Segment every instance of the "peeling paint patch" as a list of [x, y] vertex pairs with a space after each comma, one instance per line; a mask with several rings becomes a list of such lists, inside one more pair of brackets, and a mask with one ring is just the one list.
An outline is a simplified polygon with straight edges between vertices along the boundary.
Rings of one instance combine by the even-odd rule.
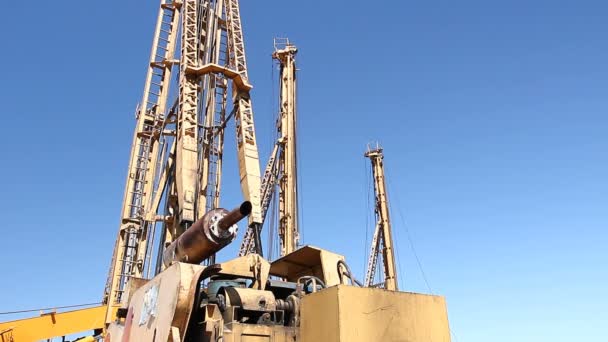
[[158, 284], [156, 284], [150, 288], [145, 292], [144, 296], [144, 300], [141, 311], [138, 324], [141, 326], [147, 324], [150, 320], [151, 317], [155, 317], [157, 312], [158, 292]]

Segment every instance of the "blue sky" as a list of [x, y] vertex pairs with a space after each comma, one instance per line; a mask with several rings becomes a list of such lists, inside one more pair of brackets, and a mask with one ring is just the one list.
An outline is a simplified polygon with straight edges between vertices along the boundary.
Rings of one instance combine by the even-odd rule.
[[[261, 2], [241, 1], [258, 139], [264, 163], [270, 149], [277, 92], [270, 55], [274, 36], [288, 36], [299, 46], [299, 134], [304, 242], [345, 254], [354, 271], [363, 279], [367, 222], [370, 216], [366, 201], [368, 181], [364, 149], [369, 140], [380, 140], [385, 149], [402, 290], [428, 292], [408, 240], [408, 230], [433, 292], [447, 297], [450, 323], [458, 342], [517, 341], [606, 341], [608, 262], [608, 188], [607, 133], [608, 49], [606, 42], [608, 5], [600, 1], [366, 1], [291, 2], [270, 0]], [[86, 303], [101, 299], [118, 223], [136, 103], [141, 95], [157, 8], [157, 1], [115, 3], [67, 0], [58, 2], [34, 1], [6, 3], [0, 27], [3, 33], [0, 103], [4, 129], [0, 137], [0, 209], [4, 242], [0, 252], [3, 280], [0, 284], [0, 311]], [[226, 153], [226, 206], [232, 206], [239, 198], [234, 152]], [[236, 248], [232, 245], [219, 257], [230, 258]]]

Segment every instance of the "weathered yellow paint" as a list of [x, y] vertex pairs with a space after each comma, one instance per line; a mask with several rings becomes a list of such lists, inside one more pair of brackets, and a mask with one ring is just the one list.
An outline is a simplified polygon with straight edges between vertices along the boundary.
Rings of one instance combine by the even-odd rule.
[[223, 333], [222, 342], [292, 342], [296, 341], [296, 329], [293, 327], [260, 325], [236, 323], [229, 323], [227, 328]]
[[[113, 322], [109, 326], [108, 331], [111, 337], [111, 341], [119, 341], [123, 340], [132, 341], [171, 341], [170, 337], [173, 333], [171, 329], [176, 329], [183, 340], [193, 300], [194, 282], [205, 268], [202, 266], [178, 262], [168, 268], [133, 292], [128, 305], [128, 316], [124, 325]], [[150, 314], [148, 310], [154, 310], [155, 314]]]
[[300, 313], [300, 338], [299, 342], [313, 342], [328, 341], [326, 342], [340, 341], [340, 333], [338, 317], [339, 313], [338, 287], [332, 287], [304, 297], [301, 304]]
[[413, 293], [389, 291], [375, 288], [363, 288], [340, 285], [303, 297], [301, 308], [300, 342], [356, 342], [360, 341], [427, 342], [450, 342], [450, 336], [445, 301], [444, 297]]
[[295, 283], [299, 277], [307, 275], [313, 275], [321, 279], [328, 286], [336, 285], [341, 283], [337, 270], [338, 262], [344, 260], [343, 256], [312, 246], [307, 245], [273, 262], [270, 268], [270, 274], [276, 276], [284, 278]]
[[0, 341], [27, 342], [40, 340], [98, 329], [104, 328], [106, 310], [107, 306], [99, 306], [90, 308], [72, 311], [57, 313], [48, 313], [38, 317], [18, 320], [0, 323]]

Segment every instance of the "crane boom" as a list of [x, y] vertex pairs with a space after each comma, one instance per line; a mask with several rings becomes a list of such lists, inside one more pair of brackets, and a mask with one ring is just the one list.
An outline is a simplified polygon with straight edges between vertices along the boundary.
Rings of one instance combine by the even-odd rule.
[[[256, 230], [261, 224], [260, 193], [260, 170], [251, 99], [239, 5], [238, 0], [161, 0], [143, 97], [136, 113], [137, 121], [131, 152], [120, 225], [103, 299], [108, 308], [106, 322], [110, 321], [112, 309], [119, 305], [129, 279], [152, 276], [152, 268], [158, 274], [164, 267], [160, 260], [165, 248], [207, 212], [219, 207], [222, 172], [223, 144], [228, 121], [234, 118], [241, 188], [244, 198], [252, 204], [248, 225]], [[232, 98], [232, 111], [226, 116], [228, 98]], [[170, 92], [172, 82], [177, 89], [177, 96]], [[156, 267], [151, 267], [152, 255], [156, 255]], [[176, 48], [179, 39], [179, 56]]]
[[368, 262], [365, 283], [366, 287], [377, 286], [373, 282], [375, 276], [378, 257], [381, 255], [383, 262], [384, 280], [383, 287], [389, 290], [398, 291], [398, 286], [391, 225], [389, 214], [388, 200], [386, 190], [384, 166], [383, 161], [384, 157], [382, 148], [378, 146], [375, 148], [369, 148], [365, 155], [371, 162], [374, 183], [376, 224], [372, 241]]
[[[276, 38], [274, 43], [275, 49], [272, 57], [279, 62], [280, 70], [280, 114], [277, 121], [277, 128], [278, 138], [271, 154], [265, 170], [261, 188], [261, 204], [262, 222], [264, 222], [268, 208], [278, 186], [279, 212], [279, 229], [280, 257], [292, 252], [297, 248], [299, 239], [297, 191], [296, 116], [296, 70], [295, 57], [297, 53], [296, 45], [291, 44], [287, 38]], [[239, 252], [240, 256], [255, 252], [255, 242], [259, 237], [260, 232], [249, 228], [246, 232]]]

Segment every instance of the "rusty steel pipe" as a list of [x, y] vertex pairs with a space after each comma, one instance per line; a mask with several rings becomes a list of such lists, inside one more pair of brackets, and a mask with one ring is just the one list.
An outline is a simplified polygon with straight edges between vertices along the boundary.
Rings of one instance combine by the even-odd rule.
[[166, 248], [163, 254], [163, 263], [167, 267], [176, 262], [182, 262], [198, 264], [220, 250], [235, 239], [237, 234], [237, 228], [236, 223], [250, 214], [252, 207], [251, 202], [245, 201], [237, 208], [231, 211], [220, 208], [211, 210], [193, 224], [182, 234]]
[[238, 207], [229, 212], [222, 218], [217, 222], [217, 225], [220, 230], [226, 230], [250, 214], [252, 209], [252, 205], [250, 201], [245, 201]]

